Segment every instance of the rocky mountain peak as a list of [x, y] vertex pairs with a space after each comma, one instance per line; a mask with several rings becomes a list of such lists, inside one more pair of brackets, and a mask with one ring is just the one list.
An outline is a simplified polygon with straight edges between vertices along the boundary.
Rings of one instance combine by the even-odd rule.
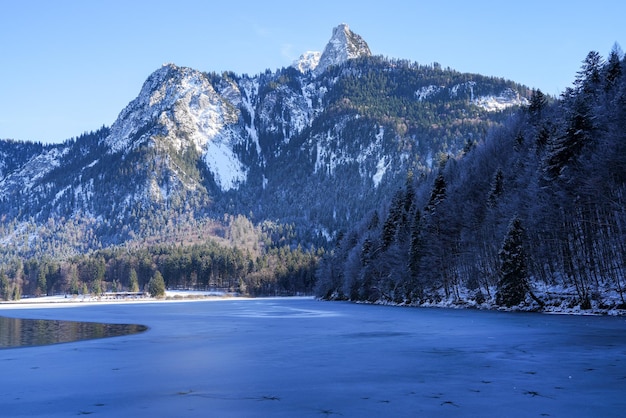
[[322, 53], [315, 51], [308, 51], [300, 56], [298, 60], [294, 61], [293, 66], [301, 72], [305, 73], [312, 70], [315, 75], [321, 75], [330, 65], [338, 65], [350, 59], [372, 55], [368, 45], [361, 36], [351, 31], [347, 24], [343, 23], [333, 29], [331, 38]]
[[368, 45], [361, 36], [351, 31], [348, 25], [343, 23], [333, 29], [332, 37], [327, 44], [314, 71], [318, 75], [324, 72], [330, 65], [337, 65], [351, 59], [372, 55]]

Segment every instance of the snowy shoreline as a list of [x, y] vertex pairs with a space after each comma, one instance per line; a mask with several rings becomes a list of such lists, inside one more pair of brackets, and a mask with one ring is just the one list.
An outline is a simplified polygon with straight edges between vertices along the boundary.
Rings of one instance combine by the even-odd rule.
[[[111, 298], [98, 297], [68, 296], [61, 295], [26, 298], [16, 301], [0, 302], [0, 309], [24, 309], [37, 308], [83, 306], [87, 305], [130, 304], [193, 302], [206, 301], [241, 300], [268, 299], [274, 298], [285, 299], [293, 298], [316, 299], [312, 296], [270, 297], [249, 297], [220, 292], [211, 291], [167, 290], [165, 298], [141, 297]], [[559, 304], [547, 304], [542, 307], [535, 303], [507, 308], [486, 302], [481, 304], [466, 300], [460, 301], [452, 299], [444, 300], [437, 302], [429, 302], [421, 304], [407, 304], [384, 301], [367, 302], [363, 301], [348, 301], [356, 304], [419, 308], [430, 308], [508, 312], [520, 312], [556, 315], [591, 316], [626, 316], [626, 310], [613, 307], [607, 308], [600, 308], [595, 306], [590, 309], [581, 309], [579, 305], [570, 306], [572, 302], [564, 300]]]
[[537, 305], [518, 306], [509, 308], [486, 303], [480, 304], [472, 303], [465, 301], [462, 302], [447, 300], [436, 303], [412, 304], [406, 304], [383, 301], [370, 302], [358, 301], [352, 302], [357, 304], [420, 308], [434, 308], [464, 310], [473, 310], [503, 312], [509, 312], [532, 313], [558, 315], [587, 316], [626, 316], [626, 309], [619, 309], [615, 308], [607, 309], [594, 308], [590, 309], [581, 309], [580, 306], [569, 307], [565, 306], [545, 306], [541, 308]]
[[5, 309], [22, 308], [27, 309], [41, 307], [39, 308], [56, 307], [66, 307], [92, 305], [137, 304], [179, 302], [185, 302], [238, 299], [251, 299], [246, 297], [238, 296], [232, 294], [210, 291], [191, 291], [167, 290], [164, 298], [156, 298], [148, 296], [142, 297], [126, 297], [122, 298], [108, 297], [80, 296], [60, 295], [24, 298], [17, 301], [4, 301], [0, 302], [0, 309]]

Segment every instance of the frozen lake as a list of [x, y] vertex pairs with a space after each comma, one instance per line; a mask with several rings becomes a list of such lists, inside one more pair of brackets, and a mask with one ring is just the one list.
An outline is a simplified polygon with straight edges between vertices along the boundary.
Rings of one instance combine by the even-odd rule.
[[626, 409], [626, 318], [566, 316], [455, 310], [384, 307], [293, 298], [283, 299], [232, 300], [40, 307], [2, 305], [1, 316], [13, 317], [143, 324], [151, 328], [142, 334], [45, 346], [0, 350], [0, 415], [10, 417], [122, 416], [173, 417], [362, 417], [366, 416], [537, 417], [623, 417]]

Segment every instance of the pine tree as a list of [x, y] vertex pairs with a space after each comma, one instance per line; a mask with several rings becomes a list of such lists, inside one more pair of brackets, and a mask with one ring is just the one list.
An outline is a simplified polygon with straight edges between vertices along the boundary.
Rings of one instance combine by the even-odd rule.
[[78, 278], [78, 274], [76, 268], [73, 268], [70, 273], [70, 278], [69, 293], [73, 295], [79, 295], [81, 291]]
[[0, 299], [5, 301], [10, 299], [10, 286], [9, 279], [3, 269], [1, 272], [0, 270]]
[[504, 176], [502, 171], [499, 167], [495, 174], [492, 182], [492, 186], [488, 198], [488, 207], [496, 207], [499, 197], [503, 194], [504, 190]]
[[426, 208], [427, 212], [432, 213], [436, 212], [436, 207], [445, 199], [446, 193], [446, 181], [442, 173], [439, 173], [436, 178], [433, 187], [430, 197], [429, 201]]
[[92, 295], [97, 296], [101, 296], [103, 292], [102, 282], [103, 281], [96, 278], [91, 283], [91, 291]]
[[163, 277], [159, 271], [156, 271], [155, 275], [152, 277], [148, 283], [148, 291], [151, 297], [161, 298], [165, 296], [165, 283]]
[[367, 227], [368, 230], [374, 230], [377, 228], [378, 228], [380, 222], [379, 215], [377, 210], [374, 210], [374, 211], [370, 220]]
[[46, 273], [47, 267], [44, 263], [40, 268], [38, 273], [37, 280], [37, 287], [36, 291], [37, 295], [47, 295], [47, 286]]
[[395, 239], [397, 231], [402, 222], [402, 218], [404, 201], [404, 194], [402, 191], [398, 191], [394, 196], [389, 211], [387, 218], [383, 225], [381, 241], [382, 239], [382, 250], [384, 251], [388, 249]]
[[601, 81], [601, 70], [604, 63], [600, 54], [596, 51], [590, 51], [583, 62], [581, 69], [577, 72], [577, 76], [574, 83], [578, 91], [588, 94], [593, 94]]
[[614, 45], [610, 53], [606, 64], [605, 75], [605, 90], [610, 90], [614, 88], [617, 84], [619, 80], [622, 75], [622, 67], [621, 60], [623, 54], [619, 45], [615, 44]]
[[409, 261], [409, 269], [413, 277], [416, 277], [419, 269], [419, 261], [421, 253], [422, 244], [421, 233], [421, 211], [416, 210], [414, 216], [411, 227], [411, 235]]
[[129, 275], [129, 291], [134, 293], [139, 292], [139, 287], [137, 273], [135, 269], [131, 268]]
[[498, 270], [499, 276], [498, 288], [496, 296], [496, 304], [509, 307], [518, 305], [525, 300], [528, 288], [527, 281], [527, 256], [523, 246], [524, 238], [524, 232], [520, 219], [516, 216], [511, 223], [499, 253], [500, 265]]
[[538, 90], [533, 90], [529, 103], [528, 111], [537, 119], [541, 119], [541, 114], [547, 103], [547, 99], [541, 90], [537, 89]]
[[15, 283], [13, 288], [12, 293], [11, 299], [15, 301], [19, 301], [21, 298], [22, 293], [21, 288], [18, 283]]
[[586, 99], [580, 95], [572, 97], [572, 103], [564, 109], [568, 114], [564, 133], [549, 144], [549, 149], [544, 162], [544, 167], [549, 179], [553, 179], [562, 177], [563, 171], [566, 167], [576, 162], [584, 147], [592, 142], [594, 129], [590, 106]]

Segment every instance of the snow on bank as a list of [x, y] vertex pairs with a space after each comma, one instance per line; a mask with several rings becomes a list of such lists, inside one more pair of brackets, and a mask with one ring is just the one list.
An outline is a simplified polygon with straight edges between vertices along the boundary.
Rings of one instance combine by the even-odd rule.
[[92, 304], [118, 304], [149, 303], [178, 302], [186, 301], [217, 300], [233, 298], [244, 299], [249, 299], [236, 294], [219, 291], [170, 290], [166, 290], [165, 298], [159, 299], [147, 296], [129, 296], [125, 297], [105, 296], [98, 297], [94, 296], [76, 295], [60, 295], [36, 297], [27, 297], [17, 301], [0, 302], [0, 309], [14, 309], [40, 307], [58, 307], [78, 306]]
[[626, 305], [620, 294], [616, 289], [608, 287], [599, 288], [590, 291], [589, 300], [591, 306], [588, 310], [581, 307], [580, 299], [574, 286], [550, 285], [540, 282], [532, 281], [531, 287], [534, 295], [544, 304], [542, 306], [528, 294], [526, 300], [518, 306], [506, 307], [500, 306], [495, 303], [495, 296], [498, 288], [490, 285], [487, 296], [485, 289], [481, 289], [480, 296], [478, 291], [469, 292], [465, 287], [459, 288], [457, 297], [452, 295], [447, 297], [441, 292], [428, 300], [420, 303], [412, 303], [392, 301], [382, 299], [372, 302], [359, 301], [358, 303], [393, 306], [406, 306], [428, 308], [473, 309], [512, 312], [534, 312], [550, 314], [626, 316]]

